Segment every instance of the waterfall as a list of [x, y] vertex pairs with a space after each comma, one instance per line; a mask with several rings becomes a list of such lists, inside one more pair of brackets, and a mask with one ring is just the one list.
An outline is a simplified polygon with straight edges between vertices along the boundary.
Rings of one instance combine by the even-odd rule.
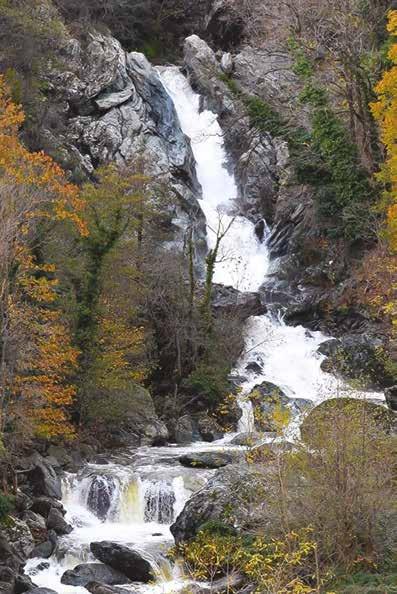
[[[198, 444], [186, 447], [141, 448], [133, 453], [130, 464], [112, 462], [106, 465], [87, 465], [80, 475], [65, 475], [63, 503], [67, 511], [66, 519], [75, 527], [71, 534], [59, 539], [57, 551], [49, 560], [31, 559], [25, 568], [39, 586], [55, 589], [59, 594], [86, 593], [86, 589], [63, 586], [60, 581], [63, 572], [82, 562], [94, 560], [90, 552], [90, 542], [110, 540], [142, 550], [158, 569], [159, 581], [156, 585], [140, 586], [138, 591], [152, 593], [175, 592], [186, 586], [176, 565], [173, 569], [163, 555], [174, 544], [169, 528], [193, 491], [199, 488], [213, 471], [182, 468], [177, 457], [191, 450], [197, 451], [198, 445], [204, 450], [209, 444]], [[235, 179], [228, 169], [222, 133], [216, 114], [206, 110], [200, 111], [200, 99], [177, 67], [160, 68], [161, 80], [174, 103], [184, 133], [190, 137], [197, 167], [197, 174], [203, 190], [201, 205], [207, 221], [208, 246], [214, 247], [217, 232], [228, 230], [221, 244], [220, 262], [216, 267], [214, 281], [243, 291], [257, 291], [269, 272], [270, 259], [266, 241], [258, 241], [253, 223], [240, 215], [236, 203], [237, 191]], [[238, 431], [251, 433], [254, 429], [253, 405], [247, 396], [255, 385], [268, 381], [280, 387], [287, 396], [306, 399], [316, 402], [341, 394], [351, 394], [347, 386], [321, 370], [322, 357], [316, 349], [327, 338], [318, 332], [310, 332], [301, 327], [287, 327], [280, 316], [268, 314], [248, 319], [245, 329], [245, 350], [234, 371], [239, 376], [244, 377], [238, 401], [243, 412]], [[215, 447], [231, 447], [225, 443]]]

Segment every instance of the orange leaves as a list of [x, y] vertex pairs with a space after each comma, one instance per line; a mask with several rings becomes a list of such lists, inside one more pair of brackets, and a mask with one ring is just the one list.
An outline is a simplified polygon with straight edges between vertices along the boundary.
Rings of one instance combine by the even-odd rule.
[[[374, 88], [378, 99], [370, 105], [371, 110], [380, 127], [380, 135], [387, 152], [386, 160], [377, 177], [385, 186], [384, 196], [386, 201], [387, 235], [391, 249], [397, 251], [397, 38], [390, 48], [388, 56], [392, 64], [391, 68], [383, 74], [382, 78]], [[397, 11], [390, 11], [389, 13], [387, 29], [392, 36], [397, 36]]]
[[3, 76], [0, 76], [0, 173], [7, 176], [11, 182], [37, 192], [36, 198], [33, 202], [29, 217], [45, 217], [71, 221], [78, 229], [81, 235], [87, 235], [88, 231], [83, 217], [85, 205], [84, 201], [80, 199], [78, 187], [68, 182], [63, 171], [49, 156], [42, 152], [32, 153], [25, 148], [18, 137], [19, 128], [23, 124], [25, 117], [21, 107], [14, 104], [11, 99]]

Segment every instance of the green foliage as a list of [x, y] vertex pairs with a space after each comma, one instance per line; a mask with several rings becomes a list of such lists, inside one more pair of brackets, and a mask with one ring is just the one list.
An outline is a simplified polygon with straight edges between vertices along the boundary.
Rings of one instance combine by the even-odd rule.
[[200, 526], [200, 531], [204, 533], [212, 536], [217, 535], [222, 537], [233, 536], [237, 536], [237, 531], [234, 527], [227, 524], [219, 520], [209, 520]]
[[268, 103], [257, 97], [254, 96], [244, 97], [244, 101], [250, 121], [251, 125], [262, 133], [269, 133], [273, 136], [281, 136], [285, 131], [285, 125], [281, 117]]
[[228, 375], [230, 371], [229, 367], [217, 365], [214, 360], [209, 363], [201, 362], [183, 383], [185, 389], [199, 396], [212, 408], [219, 404], [227, 395], [230, 390], [230, 385], [228, 381]]
[[391, 573], [375, 573], [355, 573], [352, 575], [340, 578], [333, 583], [327, 588], [338, 594], [397, 594], [397, 572]]
[[4, 522], [9, 514], [13, 511], [14, 507], [14, 498], [11, 496], [3, 494], [5, 493], [0, 492], [0, 523]]

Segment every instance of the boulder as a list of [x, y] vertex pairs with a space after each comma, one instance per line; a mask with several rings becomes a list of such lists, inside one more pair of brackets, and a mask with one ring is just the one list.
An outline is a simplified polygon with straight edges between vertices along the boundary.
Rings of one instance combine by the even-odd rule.
[[178, 419], [174, 429], [175, 439], [176, 443], [185, 444], [191, 443], [195, 440], [199, 438], [197, 427], [190, 415], [184, 415]]
[[[260, 435], [256, 433], [240, 433], [234, 437], [230, 443], [233, 445], [250, 447], [254, 445], [257, 441], [261, 439]], [[276, 433], [270, 433], [267, 435], [276, 437]]]
[[55, 531], [57, 535], [65, 535], [69, 534], [73, 531], [73, 527], [65, 521], [63, 515], [60, 510], [56, 509], [57, 508], [52, 507], [49, 512], [47, 520], [47, 527], [50, 531], [51, 529]]
[[54, 508], [61, 512], [64, 516], [66, 512], [61, 502], [45, 496], [44, 496], [34, 498], [31, 507], [31, 511], [38, 514], [44, 518], [47, 518], [51, 509]]
[[230, 453], [224, 452], [193, 452], [179, 457], [179, 461], [183, 466], [193, 468], [200, 468], [215, 469], [223, 467], [234, 462], [236, 457]]
[[197, 419], [197, 423], [198, 431], [202, 439], [206, 442], [212, 442], [222, 438], [223, 437], [223, 433], [220, 427], [215, 419], [211, 417], [206, 414], [200, 414]]
[[84, 587], [91, 582], [98, 582], [104, 585], [112, 585], [125, 584], [131, 581], [124, 575], [124, 574], [103, 563], [87, 563], [78, 565], [72, 570], [68, 570], [61, 576], [61, 583], [66, 585], [75, 586], [82, 586]]
[[28, 558], [35, 546], [34, 539], [28, 524], [24, 521], [14, 517], [10, 517], [6, 527], [3, 529], [3, 533], [13, 548], [23, 559]]
[[6, 536], [3, 532], [0, 532], [0, 561], [8, 568], [19, 571], [22, 566], [24, 562], [24, 558], [18, 553], [8, 540]]
[[260, 293], [250, 292], [242, 292], [232, 287], [215, 284], [213, 288], [212, 307], [216, 315], [219, 314], [235, 316], [242, 320], [245, 320], [252, 316], [264, 315], [267, 311], [266, 305], [262, 302]]
[[14, 586], [14, 594], [24, 594], [24, 593], [37, 587], [33, 582], [30, 577], [24, 574], [20, 574], [15, 577]]
[[198, 532], [201, 526], [210, 521], [219, 521], [234, 527], [245, 529], [254, 528], [260, 518], [263, 523], [266, 518], [264, 505], [256, 503], [253, 508], [250, 503], [261, 484], [266, 480], [263, 473], [263, 469], [246, 464], [232, 464], [220, 469], [208, 482], [204, 487], [197, 492], [189, 499], [184, 508], [171, 527], [171, 531], [177, 544], [193, 538]]
[[30, 555], [30, 558], [43, 558], [47, 559], [51, 557], [51, 556], [55, 550], [57, 542], [57, 536], [54, 530], [49, 530], [47, 534], [47, 540], [35, 546]]
[[30, 468], [28, 472], [28, 478], [35, 496], [44, 496], [60, 500], [62, 497], [62, 493], [61, 482], [54, 469], [42, 456], [36, 452], [28, 459], [30, 464]]
[[44, 517], [30, 510], [28, 510], [24, 515], [24, 519], [31, 531], [44, 531], [46, 528], [46, 523]]
[[122, 545], [109, 541], [104, 541], [100, 542], [94, 542], [90, 544], [90, 549], [95, 558], [116, 570], [122, 573], [132, 581], [147, 583], [155, 579], [155, 572], [149, 561], [143, 557], [142, 553]]
[[248, 396], [254, 407], [255, 429], [260, 432], [270, 432], [277, 431], [277, 427], [273, 419], [273, 414], [277, 407], [285, 408], [293, 418], [297, 416], [312, 406], [312, 401], [299, 398], [290, 398], [276, 385], [270, 382], [265, 381], [255, 386]]
[[47, 455], [53, 459], [57, 460], [58, 464], [63, 468], [67, 466], [72, 463], [72, 457], [66, 448], [62, 447], [63, 446], [50, 445], [47, 451]]
[[353, 334], [344, 336], [340, 339], [327, 341], [319, 346], [318, 351], [326, 357], [321, 366], [324, 371], [338, 374], [344, 378], [349, 379], [356, 379], [360, 381], [366, 389], [379, 390], [385, 387], [393, 385], [393, 377], [388, 370], [382, 355], [384, 344], [382, 337], [378, 337], [367, 334]]
[[323, 402], [314, 408], [304, 419], [301, 426], [301, 434], [304, 441], [310, 445], [319, 446], [332, 434], [333, 428], [340, 418], [344, 418], [351, 421], [353, 430], [361, 427], [362, 419], [368, 436], [372, 436], [374, 440], [382, 434], [388, 435], [394, 433], [397, 429], [397, 415], [386, 407], [367, 400], [363, 400], [341, 397], [328, 400]]
[[397, 411], [397, 385], [395, 385], [388, 388], [385, 391], [385, 396], [388, 407], [393, 411]]

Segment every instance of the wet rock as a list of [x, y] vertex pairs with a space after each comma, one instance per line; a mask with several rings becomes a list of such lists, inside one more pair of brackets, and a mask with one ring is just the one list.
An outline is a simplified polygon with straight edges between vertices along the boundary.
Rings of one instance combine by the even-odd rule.
[[45, 496], [61, 500], [62, 497], [61, 482], [53, 467], [47, 463], [48, 462], [36, 452], [28, 459], [31, 467], [28, 473], [28, 478], [35, 496]]
[[129, 589], [116, 587], [93, 581], [85, 585], [85, 588], [92, 594], [131, 594], [131, 590]]
[[[256, 433], [239, 433], [238, 435], [234, 437], [230, 443], [233, 445], [250, 447], [254, 445], [257, 441], [261, 439], [260, 435]], [[268, 434], [269, 436], [271, 435], [276, 436], [276, 434]]]
[[179, 458], [179, 462], [184, 466], [192, 468], [201, 468], [214, 469], [223, 467], [234, 462], [236, 457], [230, 453], [222, 452], [198, 452], [184, 455]]
[[385, 391], [385, 396], [388, 407], [393, 411], [397, 411], [397, 385], [389, 387]]
[[52, 507], [49, 512], [47, 520], [47, 527], [50, 531], [51, 529], [55, 531], [57, 535], [65, 535], [70, 534], [73, 530], [72, 526], [65, 521], [62, 513], [56, 508]]
[[133, 581], [147, 583], [155, 579], [155, 573], [149, 561], [143, 557], [141, 553], [137, 551], [110, 541], [103, 541], [101, 542], [94, 542], [90, 544], [90, 549], [95, 558], [123, 574]]
[[14, 594], [22, 594], [37, 587], [33, 582], [29, 576], [23, 574], [19, 574], [21, 575], [16, 576], [14, 583]]
[[186, 504], [183, 510], [171, 527], [171, 531], [177, 543], [191, 539], [196, 535], [202, 525], [211, 520], [224, 522], [226, 517], [229, 525], [248, 528], [251, 524], [252, 529], [261, 517], [262, 522], [266, 521], [265, 507], [256, 503], [254, 510], [250, 505], [250, 491], [254, 494], [265, 479], [262, 468], [258, 470], [254, 465], [240, 464], [233, 464], [220, 469], [200, 491], [196, 492]]
[[232, 315], [237, 317], [242, 320], [247, 319], [252, 316], [262, 315], [266, 313], [267, 309], [266, 305], [262, 302], [260, 293], [250, 292], [241, 292], [233, 288], [215, 284], [213, 289], [212, 304], [213, 311], [217, 314]]
[[78, 565], [72, 570], [65, 571], [61, 579], [61, 583], [72, 586], [85, 586], [91, 582], [99, 582], [105, 585], [112, 585], [125, 584], [130, 581], [124, 574], [102, 563], [87, 563]]
[[111, 505], [113, 495], [116, 488], [116, 481], [112, 476], [98, 475], [93, 478], [90, 485], [87, 498], [87, 507], [99, 518], [103, 520], [106, 518]]
[[39, 587], [37, 587], [27, 591], [27, 594], [58, 594], [57, 592], [49, 588]]

